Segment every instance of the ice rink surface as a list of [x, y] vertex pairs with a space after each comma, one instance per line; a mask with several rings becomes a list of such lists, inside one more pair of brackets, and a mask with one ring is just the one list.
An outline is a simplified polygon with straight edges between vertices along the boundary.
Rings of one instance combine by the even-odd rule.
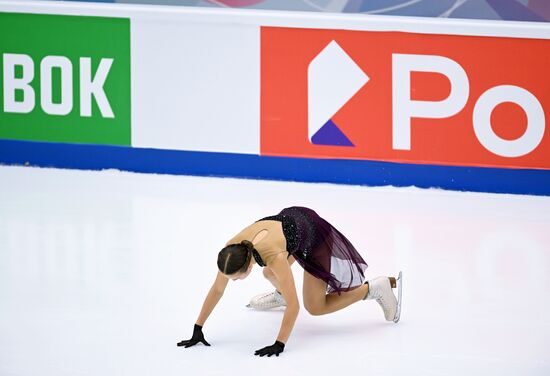
[[[1, 166], [0, 171], [0, 375], [59, 376], [98, 375], [349, 375], [540, 375], [550, 375], [550, 197], [521, 196], [406, 189], [137, 174], [114, 171], [95, 172]], [[303, 307], [284, 352], [278, 359], [252, 356], [255, 350], [275, 342], [283, 311], [256, 312], [244, 307], [252, 296], [272, 289], [257, 265], [245, 281], [230, 281], [225, 294], [205, 325], [204, 332], [212, 347], [177, 348], [176, 342], [189, 338], [204, 298], [216, 274], [216, 255], [226, 241], [251, 222], [292, 205], [310, 206], [345, 234], [368, 262], [367, 278], [403, 272], [403, 305], [400, 323], [385, 322], [381, 308], [373, 301], [361, 301], [341, 311], [324, 316], [311, 316]], [[295, 262], [293, 268], [300, 301], [303, 270]]]

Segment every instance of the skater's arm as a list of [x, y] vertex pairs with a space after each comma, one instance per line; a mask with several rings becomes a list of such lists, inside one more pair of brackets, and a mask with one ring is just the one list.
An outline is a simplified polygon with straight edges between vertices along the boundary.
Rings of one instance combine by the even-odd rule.
[[285, 256], [282, 254], [277, 255], [269, 266], [273, 272], [279, 283], [279, 288], [287, 304], [279, 333], [276, 340], [286, 343], [291, 333], [299, 311], [299, 302], [297, 296], [295, 284], [290, 266]]
[[215, 282], [214, 282], [207, 295], [204, 302], [200, 313], [198, 318], [196, 322], [197, 325], [203, 326], [205, 322], [222, 296], [226, 287], [228, 283], [228, 278], [223, 275], [220, 271], [218, 271]]

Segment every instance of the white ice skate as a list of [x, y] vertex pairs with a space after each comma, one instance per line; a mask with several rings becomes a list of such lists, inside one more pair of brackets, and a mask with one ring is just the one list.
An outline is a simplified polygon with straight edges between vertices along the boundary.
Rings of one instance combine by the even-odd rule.
[[[363, 299], [375, 299], [382, 308], [387, 321], [394, 321], [396, 324], [400, 319], [402, 295], [402, 272], [400, 272], [398, 278], [388, 277], [378, 277], [368, 281], [369, 289], [367, 296]], [[391, 288], [398, 288], [398, 297], [396, 298]]]
[[253, 297], [247, 307], [259, 310], [266, 310], [283, 306], [286, 306], [286, 302], [282, 294], [276, 290], [269, 293], [260, 294]]

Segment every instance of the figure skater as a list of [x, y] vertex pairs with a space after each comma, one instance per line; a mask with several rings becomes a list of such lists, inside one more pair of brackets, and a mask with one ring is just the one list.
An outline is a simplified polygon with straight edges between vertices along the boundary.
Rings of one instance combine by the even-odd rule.
[[[207, 346], [211, 345], [205, 340], [202, 330], [203, 325], [222, 296], [229, 280], [241, 280], [247, 277], [255, 264], [263, 267], [263, 274], [276, 289], [273, 293], [259, 295], [253, 298], [248, 306], [257, 309], [268, 309], [280, 306], [286, 306], [280, 330], [274, 344], [255, 351], [255, 355], [264, 356], [279, 355], [284, 349], [292, 330], [299, 311], [299, 305], [291, 265], [296, 260], [303, 268], [303, 305], [311, 315], [323, 315], [340, 310], [358, 301], [374, 299], [381, 305], [386, 320], [398, 322], [400, 316], [401, 300], [401, 272], [397, 279], [392, 277], [380, 277], [364, 282], [364, 271], [368, 265], [347, 238], [314, 211], [304, 207], [291, 207], [282, 210], [279, 214], [261, 219], [246, 228], [226, 243], [225, 247], [219, 252], [217, 263], [219, 269], [215, 280], [206, 297], [194, 328], [192, 338], [177, 343], [178, 346], [190, 347], [200, 342]], [[394, 294], [392, 288], [398, 288], [398, 300]]]

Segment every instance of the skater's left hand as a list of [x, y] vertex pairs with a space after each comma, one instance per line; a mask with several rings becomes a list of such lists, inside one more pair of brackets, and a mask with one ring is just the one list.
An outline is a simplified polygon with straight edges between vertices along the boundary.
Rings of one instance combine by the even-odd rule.
[[273, 355], [280, 356], [278, 355], [284, 351], [285, 344], [279, 341], [276, 341], [273, 345], [262, 348], [263, 349], [256, 350], [254, 355], [258, 355], [262, 358], [265, 354], [269, 357]]
[[186, 348], [193, 346], [200, 342], [207, 346], [211, 346], [205, 339], [202, 330], [202, 326], [195, 324], [194, 327], [192, 338], [189, 340], [184, 340], [177, 343], [177, 347], [183, 346]]

